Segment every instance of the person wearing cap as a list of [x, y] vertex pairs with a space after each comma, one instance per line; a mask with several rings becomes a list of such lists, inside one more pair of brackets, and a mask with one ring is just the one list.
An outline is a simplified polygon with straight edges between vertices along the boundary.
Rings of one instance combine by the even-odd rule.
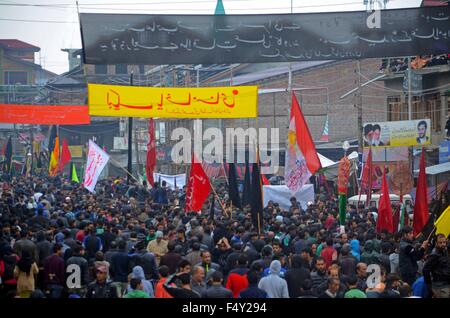
[[149, 242], [147, 246], [147, 251], [154, 254], [156, 257], [156, 261], [158, 266], [159, 266], [161, 257], [165, 255], [168, 251], [168, 243], [167, 241], [163, 239], [163, 232], [161, 231], [157, 231], [155, 237], [156, 235], [156, 239]]
[[96, 278], [94, 282], [92, 282], [88, 285], [88, 289], [86, 294], [86, 298], [117, 298], [117, 288], [113, 287], [111, 283], [107, 281], [107, 270], [106, 266], [100, 266], [96, 268]]

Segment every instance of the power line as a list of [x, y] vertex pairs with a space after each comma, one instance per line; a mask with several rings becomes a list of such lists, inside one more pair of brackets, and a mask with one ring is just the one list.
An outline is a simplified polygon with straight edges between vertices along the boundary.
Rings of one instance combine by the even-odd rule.
[[[155, 6], [167, 4], [173, 5], [176, 4], [190, 4], [213, 3], [217, 2], [214, 0], [195, 0], [187, 2], [178, 1], [170, 2], [162, 2], [144, 3], [140, 2], [130, 3], [87, 3], [78, 5], [79, 9], [100, 10], [130, 10], [126, 8], [115, 8], [109, 6], [124, 6], [128, 7], [133, 6]], [[361, 5], [361, 2], [352, 1], [350, 2], [327, 4], [300, 5], [298, 6], [284, 6], [264, 8], [251, 8], [252, 11], [257, 10], [284, 10], [312, 8], [330, 7], [354, 5]], [[60, 8], [64, 9], [71, 8], [76, 8], [76, 5], [72, 4], [40, 4], [18, 3], [0, 3], [0, 6], [38, 7], [43, 8]], [[151, 8], [152, 11], [197, 11], [212, 11], [208, 8], [189, 9], [189, 8], [182, 9], [170, 7], [165, 7], [167, 8], [159, 9]], [[239, 11], [249, 11], [249, 8], [230, 8], [229, 6], [228, 10]], [[239, 2], [245, 2], [248, 0], [233, 0], [232, 2], [238, 3]], [[394, 2], [399, 0], [390, 0]], [[142, 8], [138, 8], [138, 10], [142, 10]]]
[[49, 23], [68, 24], [78, 24], [78, 21], [63, 21], [45, 20], [40, 20], [22, 19], [16, 19], [4, 18], [0, 18], [0, 21], [5, 21], [22, 22], [41, 23]]
[[[80, 3], [78, 7], [87, 7], [100, 6], [104, 7], [111, 6], [149, 6], [169, 4], [171, 5], [176, 4], [195, 4], [208, 3], [215, 4], [217, 0], [193, 0], [189, 1], [171, 1], [144, 3], [146, 2], [135, 2], [113, 3]], [[60, 3], [54, 4], [56, 3], [50, 4], [51, 3], [42, 4], [20, 3], [15, 2], [13, 3], [0, 3], [1, 6], [12, 6], [35, 7], [60, 7], [64, 8], [73, 7], [77, 6], [74, 4]], [[307, 8], [326, 7], [343, 6], [355, 4], [361, 5], [361, 1], [353, 1], [351, 2], [337, 3], [329, 4], [325, 4], [303, 5], [294, 6], [291, 8]], [[248, 2], [248, 0], [228, 0], [228, 3], [237, 3]], [[290, 4], [289, 6], [277, 7], [274, 9], [291, 9]], [[397, 0], [391, 0], [394, 1], [399, 1]]]

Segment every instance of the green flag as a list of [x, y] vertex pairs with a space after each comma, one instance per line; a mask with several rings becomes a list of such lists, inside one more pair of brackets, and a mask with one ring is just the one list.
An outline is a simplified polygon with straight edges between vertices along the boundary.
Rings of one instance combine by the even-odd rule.
[[340, 225], [345, 225], [346, 217], [346, 206], [347, 196], [344, 194], [339, 194], [339, 215]]
[[216, 5], [215, 12], [214, 14], [217, 15], [223, 15], [227, 14], [225, 12], [224, 6], [222, 0], [218, 0]]
[[79, 180], [77, 174], [76, 167], [74, 163], [72, 163], [72, 168], [71, 181], [74, 182], [79, 183]]

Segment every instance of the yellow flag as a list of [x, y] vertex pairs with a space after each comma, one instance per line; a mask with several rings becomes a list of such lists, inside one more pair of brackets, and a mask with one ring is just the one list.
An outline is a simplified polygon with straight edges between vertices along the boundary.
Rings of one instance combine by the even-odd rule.
[[49, 169], [49, 175], [52, 176], [56, 176], [57, 172], [58, 172], [59, 152], [59, 140], [58, 135], [55, 139], [55, 143], [54, 148], [51, 154]]
[[450, 206], [448, 206], [435, 223], [436, 229], [436, 234], [444, 234], [447, 238], [450, 233]]

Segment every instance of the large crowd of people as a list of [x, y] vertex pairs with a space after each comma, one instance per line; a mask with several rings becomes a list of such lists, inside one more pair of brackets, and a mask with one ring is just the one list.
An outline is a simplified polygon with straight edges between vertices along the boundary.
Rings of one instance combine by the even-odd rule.
[[[214, 210], [210, 209], [211, 199], [206, 202], [201, 213], [184, 211], [184, 189], [169, 190], [165, 183], [149, 190], [146, 184], [128, 183], [122, 178], [110, 178], [99, 181], [94, 195], [80, 185], [63, 178], [35, 177], [31, 178], [15, 177], [10, 181], [0, 183], [0, 289], [2, 298], [248, 298], [357, 298], [450, 297], [450, 265], [448, 253], [448, 238], [436, 232], [428, 241], [426, 237], [417, 242], [410, 224], [405, 224], [398, 233], [375, 232], [376, 215], [362, 206], [348, 205], [345, 231], [339, 226], [337, 198], [323, 190], [318, 193], [316, 200], [304, 210], [294, 197], [289, 209], [281, 209], [276, 202], [269, 202], [262, 212], [263, 228], [255, 228], [249, 208], [236, 209], [227, 202], [227, 184], [216, 185], [216, 191], [230, 213], [224, 213], [218, 203]], [[449, 205], [448, 196], [443, 195], [440, 202], [444, 207]]]

